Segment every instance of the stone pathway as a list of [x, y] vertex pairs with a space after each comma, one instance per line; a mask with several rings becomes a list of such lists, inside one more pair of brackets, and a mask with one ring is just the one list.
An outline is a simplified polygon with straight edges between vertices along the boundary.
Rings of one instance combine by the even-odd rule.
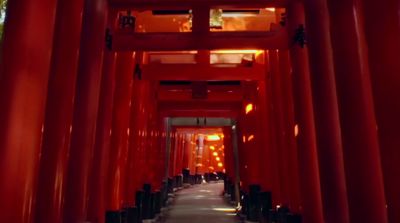
[[227, 203], [221, 195], [223, 190], [223, 183], [210, 183], [208, 184], [196, 185], [190, 188], [181, 190], [175, 194], [174, 202], [169, 206], [164, 219], [162, 222], [167, 223], [240, 223], [239, 219], [236, 215], [235, 209]]

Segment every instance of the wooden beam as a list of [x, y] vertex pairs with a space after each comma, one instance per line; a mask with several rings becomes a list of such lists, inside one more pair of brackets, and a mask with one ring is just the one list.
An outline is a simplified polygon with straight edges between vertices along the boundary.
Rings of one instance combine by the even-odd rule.
[[236, 32], [212, 32], [202, 35], [197, 35], [193, 33], [138, 33], [118, 30], [113, 37], [113, 50], [118, 51], [135, 51], [139, 50], [144, 51], [170, 51], [193, 50], [204, 50], [227, 49], [288, 49], [288, 39], [286, 29], [283, 28], [275, 31], [256, 32], [254, 31], [244, 32], [246, 31]]
[[268, 7], [283, 8], [287, 6], [287, 0], [113, 0], [109, 3], [112, 9], [123, 10], [132, 9], [130, 10], [135, 10], [174, 9], [172, 10], [181, 9], [192, 9], [196, 7], [202, 7], [204, 6], [212, 8], [220, 8], [233, 9], [238, 8], [242, 9], [247, 8], [266, 8]]
[[175, 102], [159, 101], [158, 104], [158, 108], [161, 112], [161, 110], [182, 111], [198, 110], [209, 111], [229, 111], [233, 110], [235, 111], [242, 108], [242, 102], [235, 101], [220, 103], [222, 102], [212, 102], [204, 100], [191, 100], [189, 101], [181, 101]]
[[265, 75], [266, 71], [265, 65], [255, 65], [251, 67], [238, 66], [234, 67], [218, 67], [199, 64], [149, 64], [147, 65], [142, 65], [142, 78], [146, 80], [180, 80], [195, 81], [206, 80], [210, 81], [215, 80], [215, 81], [238, 80], [264, 80]]
[[221, 117], [228, 118], [226, 117], [233, 118], [237, 118], [239, 115], [240, 111], [236, 110], [164, 110], [160, 111], [160, 116], [163, 117]]
[[[161, 88], [159, 88], [157, 92], [157, 96], [159, 101], [168, 102], [184, 101], [186, 102], [191, 101], [196, 102], [203, 101], [205, 100], [192, 99], [192, 92], [187, 90], [173, 90], [173, 91]], [[208, 93], [206, 101], [213, 102], [241, 102], [243, 99], [243, 92], [240, 90], [224, 92], [220, 91], [214, 91], [210, 90]]]

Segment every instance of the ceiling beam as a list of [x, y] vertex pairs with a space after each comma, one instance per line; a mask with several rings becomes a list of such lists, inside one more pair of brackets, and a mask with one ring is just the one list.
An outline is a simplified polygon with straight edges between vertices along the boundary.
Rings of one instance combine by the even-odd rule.
[[191, 100], [189, 101], [179, 101], [175, 102], [163, 101], [159, 101], [158, 104], [158, 109], [161, 111], [165, 110], [176, 111], [188, 111], [193, 110], [214, 111], [221, 111], [240, 110], [242, 107], [242, 102], [235, 101], [225, 102], [224, 103], [204, 100]]
[[[157, 96], [159, 101], [167, 101], [171, 102], [178, 101], [185, 101], [185, 102], [193, 100], [194, 100], [194, 102], [200, 101], [197, 99], [193, 99], [192, 96], [192, 92], [190, 91], [172, 91], [161, 88], [159, 88], [157, 92]], [[222, 92], [218, 92], [210, 91], [207, 96], [207, 101], [212, 102], [232, 102], [237, 101], [239, 102], [243, 100], [243, 95], [242, 91], [239, 91], [235, 90], [237, 91]]]
[[233, 9], [238, 8], [242, 9], [247, 8], [266, 8], [268, 7], [283, 8], [287, 6], [287, 0], [113, 0], [109, 2], [112, 9], [121, 10], [125, 10], [129, 9], [134, 10], [138, 10], [171, 9], [175, 10], [180, 9], [192, 9], [196, 7], [224, 8], [229, 9]]
[[288, 39], [286, 29], [282, 28], [275, 31], [257, 31], [225, 32], [211, 32], [201, 35], [197, 35], [193, 33], [137, 33], [130, 31], [116, 31], [113, 38], [113, 44], [112, 49], [115, 51], [168, 51], [195, 50], [204, 50], [227, 49], [288, 49]]
[[181, 110], [163, 110], [165, 111], [160, 111], [160, 117], [222, 117], [237, 118], [239, 115], [239, 111], [229, 110], [185, 110], [187, 111]]
[[256, 64], [251, 67], [240, 66], [230, 67], [220, 67], [198, 64], [148, 64], [146, 65], [142, 65], [142, 78], [146, 80], [166, 80], [189, 81], [199, 81], [203, 80], [212, 81], [247, 80], [265, 80], [266, 70], [265, 65]]

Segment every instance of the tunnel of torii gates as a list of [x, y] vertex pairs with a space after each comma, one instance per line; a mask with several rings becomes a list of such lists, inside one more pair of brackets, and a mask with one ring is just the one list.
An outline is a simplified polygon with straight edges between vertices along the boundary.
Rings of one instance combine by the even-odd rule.
[[[304, 223], [400, 223], [400, 99], [400, 38], [399, 1], [311, 0], [100, 0], [12, 0], [8, 1], [2, 50], [0, 84], [0, 222], [51, 223], [104, 222], [105, 212], [135, 205], [135, 194], [146, 184], [153, 192], [165, 187], [165, 180], [181, 175], [183, 169], [189, 168], [190, 175], [223, 171], [244, 194], [249, 192], [249, 185], [259, 185], [262, 191], [271, 191], [273, 206], [286, 205], [291, 212], [301, 214]], [[228, 125], [210, 126], [209, 122], [218, 123], [228, 121]], [[215, 145], [206, 139], [214, 137], [219, 140]], [[211, 148], [221, 152], [210, 157]], [[202, 153], [193, 155], [202, 146]]]

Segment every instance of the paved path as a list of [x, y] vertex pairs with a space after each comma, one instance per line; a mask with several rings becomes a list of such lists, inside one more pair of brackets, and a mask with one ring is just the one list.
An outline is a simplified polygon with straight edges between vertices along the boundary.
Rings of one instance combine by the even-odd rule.
[[187, 189], [184, 189], [176, 193], [175, 201], [170, 205], [169, 210], [166, 215], [165, 223], [239, 223], [240, 221], [236, 216], [234, 208], [227, 203], [221, 195], [223, 190], [223, 183], [212, 183], [208, 184], [197, 185]]

